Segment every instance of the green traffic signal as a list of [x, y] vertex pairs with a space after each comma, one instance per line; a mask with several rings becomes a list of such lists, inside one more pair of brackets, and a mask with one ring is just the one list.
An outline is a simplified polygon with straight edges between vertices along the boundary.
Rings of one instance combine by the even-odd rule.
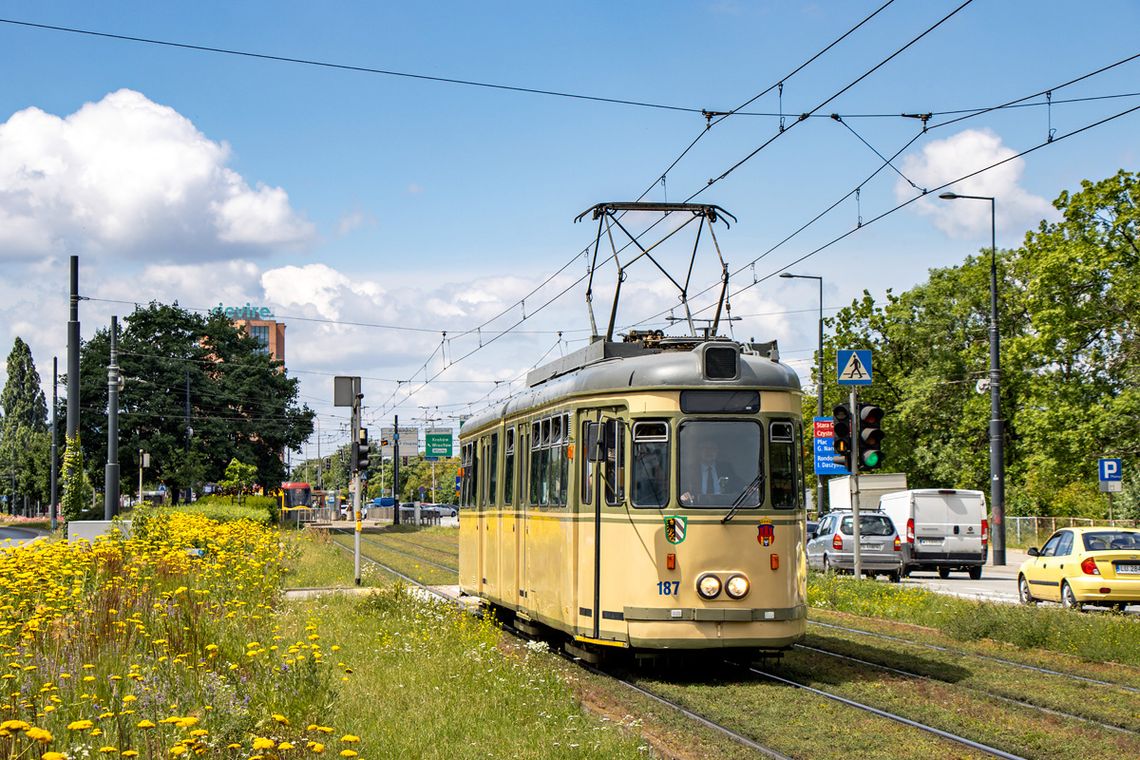
[[860, 428], [860, 469], [873, 470], [881, 466], [885, 458], [880, 448], [885, 437], [881, 425], [884, 414], [882, 408], [872, 404], [859, 404]]

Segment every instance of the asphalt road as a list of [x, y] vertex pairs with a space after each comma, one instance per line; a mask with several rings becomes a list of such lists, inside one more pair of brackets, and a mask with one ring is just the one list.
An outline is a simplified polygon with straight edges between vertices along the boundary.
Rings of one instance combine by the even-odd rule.
[[10, 539], [12, 545], [17, 545], [22, 544], [40, 537], [45, 534], [37, 531], [19, 528], [9, 527], [0, 527], [0, 544], [3, 544]]
[[[903, 580], [903, 584], [920, 586], [936, 592], [969, 598], [1008, 603], [1018, 603], [1018, 598], [1016, 581], [1018, 569], [1027, 556], [1024, 551], [1015, 549], [1006, 549], [1006, 565], [996, 566], [992, 564], [992, 550], [988, 562], [983, 571], [982, 578], [978, 580], [971, 580], [965, 572], [952, 572], [948, 579], [942, 580], [936, 572], [919, 572]], [[1127, 608], [1127, 612], [1134, 615], [1140, 615], [1140, 605], [1132, 605]], [[1048, 601], [1041, 604], [1053, 604]]]

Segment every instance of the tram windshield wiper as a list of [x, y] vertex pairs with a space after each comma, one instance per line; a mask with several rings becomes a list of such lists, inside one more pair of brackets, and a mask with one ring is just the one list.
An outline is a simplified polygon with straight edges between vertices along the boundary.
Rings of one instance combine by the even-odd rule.
[[758, 492], [759, 487], [763, 479], [763, 472], [759, 472], [753, 480], [738, 496], [733, 502], [731, 509], [722, 520], [722, 524], [727, 523], [736, 513], [740, 508], [746, 499], [752, 494]]

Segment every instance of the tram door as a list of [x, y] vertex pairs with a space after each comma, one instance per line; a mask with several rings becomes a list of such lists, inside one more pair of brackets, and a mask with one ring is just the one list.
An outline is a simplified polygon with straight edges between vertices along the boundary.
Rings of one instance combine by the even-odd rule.
[[[581, 535], [580, 546], [592, 548], [582, 558], [593, 563], [589, 573], [590, 583], [582, 591], [581, 606], [591, 609], [592, 637], [600, 638], [604, 611], [607, 609], [606, 600], [607, 579], [609, 590], [615, 588], [619, 578], [606, 576], [603, 570], [603, 557], [611, 563], [618, 559], [618, 555], [607, 557], [607, 549], [603, 535], [603, 518], [608, 508], [622, 504], [625, 496], [624, 489], [625, 425], [620, 418], [599, 414], [594, 422], [586, 422], [584, 434], [586, 452], [582, 463], [587, 470], [582, 485], [582, 510], [592, 514], [592, 521], [580, 523], [590, 534]], [[620, 547], [609, 547], [610, 552], [620, 552]]]
[[534, 455], [531, 449], [531, 433], [528, 425], [523, 424], [518, 427], [518, 440], [517, 447], [519, 459], [518, 469], [520, 486], [518, 490], [518, 521], [516, 535], [517, 556], [515, 593], [518, 607], [530, 607], [527, 600], [528, 576], [527, 570], [528, 516], [532, 503], [531, 492], [534, 475], [531, 464]]

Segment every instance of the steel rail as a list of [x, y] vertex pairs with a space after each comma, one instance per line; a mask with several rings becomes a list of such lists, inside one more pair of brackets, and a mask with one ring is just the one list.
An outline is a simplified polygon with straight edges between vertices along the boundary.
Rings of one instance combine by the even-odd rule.
[[[776, 760], [794, 760], [789, 756], [785, 755], [727, 727], [688, 709], [679, 704], [619, 677], [604, 672], [564, 652], [553, 651], [559, 656], [593, 673], [610, 678], [633, 691], [675, 710], [706, 727], [718, 732], [735, 742]], [[362, 558], [432, 595], [442, 600], [453, 603], [457, 600], [451, 598], [373, 558], [362, 555]], [[528, 639], [527, 635], [500, 620], [500, 627], [521, 639]], [[346, 552], [351, 550], [334, 541], [333, 545]]]
[[[1005, 760], [1027, 760], [1021, 756], [1012, 754], [999, 749], [935, 727], [854, 700], [752, 667], [748, 666], [747, 670], [755, 674], [817, 695], [840, 703], [926, 732], [942, 738]], [[738, 668], [740, 664], [731, 663]]]
[[809, 624], [858, 634], [930, 649], [958, 656], [973, 657], [1024, 669], [1102, 686], [1107, 686], [1134, 693], [1140, 693], [1140, 688], [1118, 683], [1032, 665], [991, 655], [980, 654], [912, 640], [901, 637], [818, 621], [809, 621]]
[[[458, 568], [443, 565], [424, 558], [417, 554], [392, 547], [362, 533], [362, 538], [368, 543], [407, 557], [411, 558], [439, 569], [458, 574]], [[351, 535], [350, 529], [334, 529], [329, 532], [334, 532], [338, 535]]]
[[[1052, 716], [1085, 722], [1108, 730], [1135, 735], [1140, 735], [1139, 731], [1123, 726], [1106, 723], [1095, 719], [1032, 703], [968, 685], [952, 684], [958, 688], [964, 688], [977, 694], [998, 700], [1002, 702], [1045, 713]], [[951, 685], [949, 682], [930, 676], [836, 652], [808, 645], [796, 644], [795, 648], [817, 653], [910, 678], [920, 679], [934, 684]]]

